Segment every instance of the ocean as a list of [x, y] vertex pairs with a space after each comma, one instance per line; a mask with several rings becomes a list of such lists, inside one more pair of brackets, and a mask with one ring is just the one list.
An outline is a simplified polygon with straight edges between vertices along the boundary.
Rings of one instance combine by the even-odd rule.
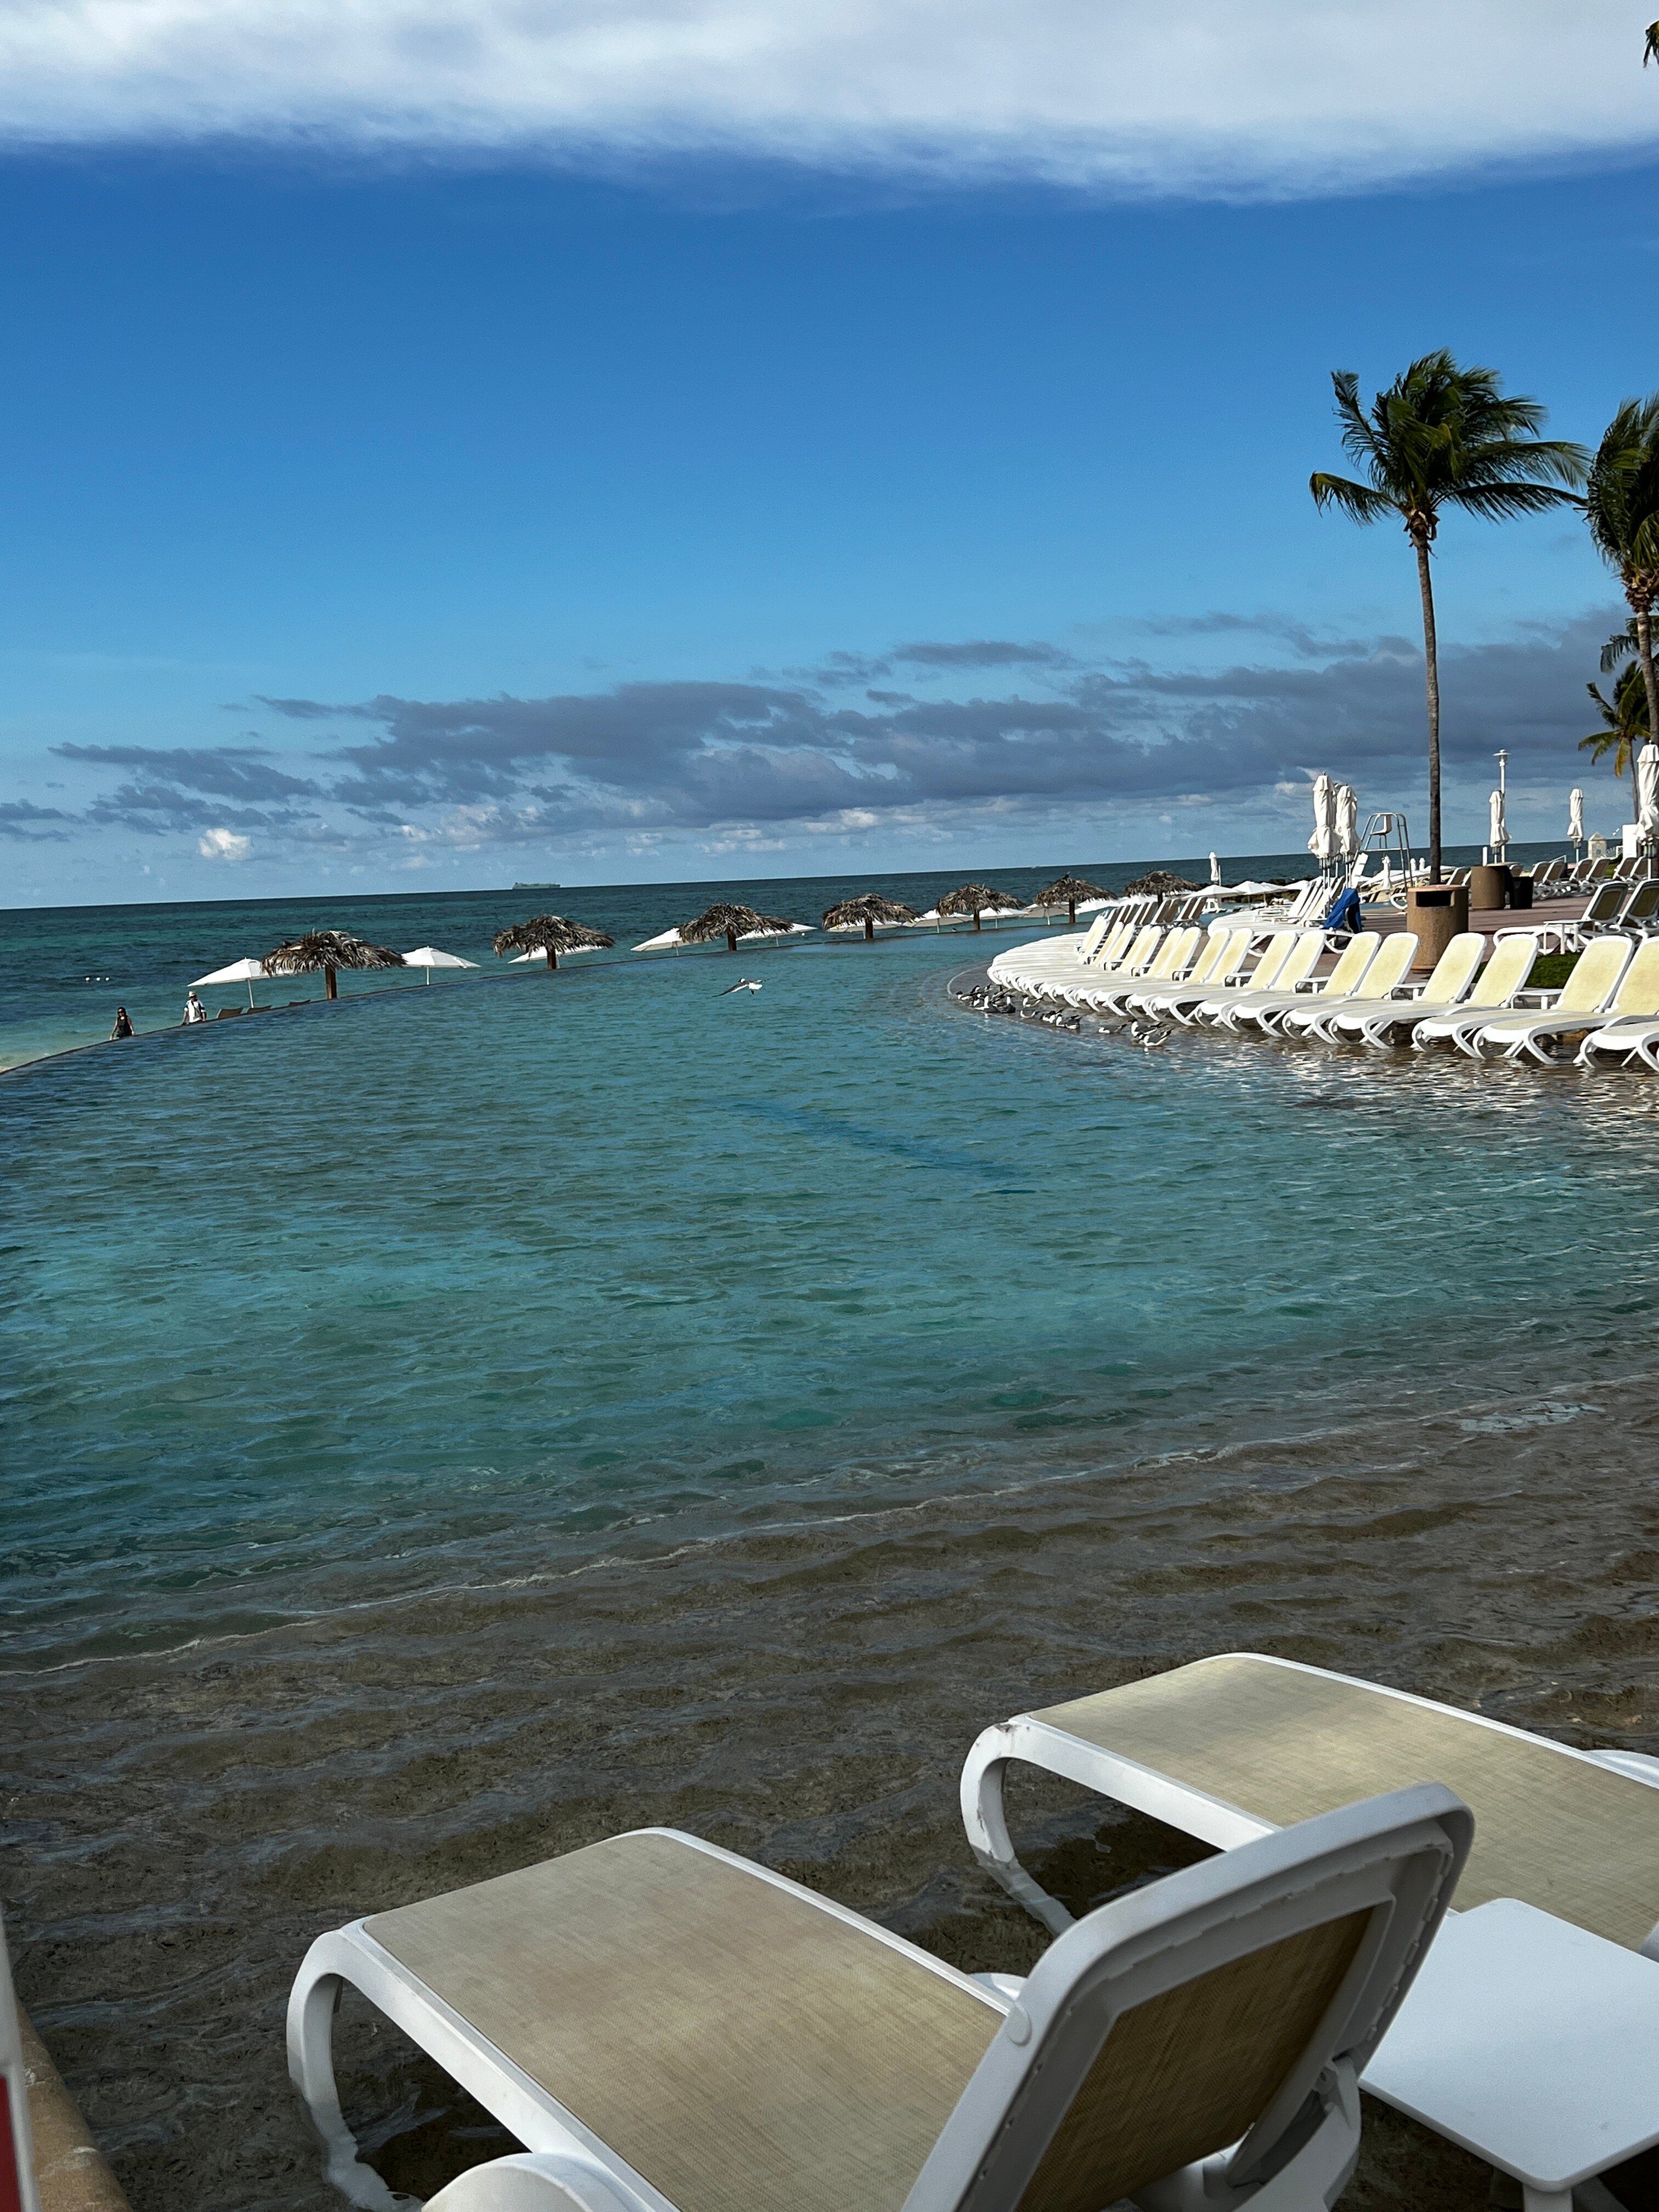
[[[734, 1843], [978, 1966], [1028, 1960], [1035, 1932], [964, 1862], [951, 1780], [974, 1732], [1005, 1713], [1221, 1648], [1261, 1648], [1375, 1675], [1580, 1739], [1659, 1748], [1659, 1487], [1651, 1455], [1659, 1091], [1649, 1082], [1182, 1038], [1161, 1054], [967, 1013], [945, 990], [1009, 932], [629, 959], [626, 946], [726, 896], [806, 921], [850, 888], [834, 881], [7, 914], [0, 1032], [12, 1054], [55, 1047], [0, 1079], [0, 1215], [5, 1271], [3, 1630], [8, 1919], [21, 1986], [139, 2211], [325, 2205], [283, 2069], [281, 2002], [307, 1941], [322, 1927], [650, 1820]], [[173, 1025], [190, 977], [319, 923], [480, 959], [477, 974], [396, 984], [187, 1032]], [[395, 2185], [423, 2191], [496, 2143], [487, 2122], [368, 2015], [345, 2021], [349, 2097]], [[1027, 1792], [1030, 1855], [1083, 1902], [1173, 1862], [1167, 1835], [1048, 1788]], [[1461, 2204], [1458, 2156], [1382, 2119], [1362, 2181], [1376, 2204]], [[489, 934], [542, 903], [615, 932], [617, 957], [500, 973]], [[147, 1035], [85, 1051], [119, 995]], [[880, 883], [921, 905], [955, 878]]]

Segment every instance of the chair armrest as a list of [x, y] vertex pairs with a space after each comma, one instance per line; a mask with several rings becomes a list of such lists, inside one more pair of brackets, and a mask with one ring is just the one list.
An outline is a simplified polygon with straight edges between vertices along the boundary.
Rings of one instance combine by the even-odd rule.
[[1523, 989], [1515, 992], [1511, 1002], [1512, 1007], [1518, 1009], [1528, 1004], [1534, 1006], [1540, 1011], [1548, 1010], [1561, 995], [1559, 989]]

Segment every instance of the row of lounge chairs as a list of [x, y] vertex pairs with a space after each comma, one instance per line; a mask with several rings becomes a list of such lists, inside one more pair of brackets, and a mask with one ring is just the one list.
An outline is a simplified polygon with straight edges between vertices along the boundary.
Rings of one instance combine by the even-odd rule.
[[1327, 975], [1315, 974], [1327, 940], [1318, 927], [1277, 932], [1253, 960], [1253, 927], [1216, 923], [1206, 933], [1192, 924], [1174, 928], [1101, 918], [1064, 965], [1052, 959], [1037, 968], [1019, 950], [1000, 957], [993, 974], [1010, 987], [1097, 1016], [1382, 1049], [1449, 1045], [1473, 1056], [1553, 1062], [1566, 1040], [1577, 1038], [1577, 1060], [1584, 1067], [1642, 1065], [1659, 1073], [1659, 935], [1644, 934], [1645, 915], [1626, 929], [1610, 928], [1589, 939], [1560, 990], [1528, 988], [1540, 949], [1538, 932], [1501, 933], [1484, 965], [1485, 939], [1473, 931], [1455, 936], [1424, 982], [1408, 980], [1419, 943], [1414, 933], [1362, 931], [1352, 937]]
[[[1030, 1978], [963, 1972], [827, 1898], [686, 1833], [646, 1829], [332, 1930], [312, 1945], [289, 2002], [289, 2067], [339, 2191], [367, 2212], [404, 2205], [362, 2159], [338, 2104], [330, 2045], [342, 1984], [354, 1985], [526, 2146], [449, 2184], [426, 2212], [1097, 2212], [1129, 2198], [1146, 2212], [1328, 2212], [1354, 2169], [1363, 2087], [1490, 2161], [1521, 2185], [1528, 2212], [1571, 2212], [1571, 2192], [1659, 2136], [1659, 1760], [1622, 1751], [1583, 1752], [1425, 1699], [1296, 1662], [1234, 1652], [994, 1724], [972, 1745], [959, 1788], [967, 1840], [981, 1865], [1054, 1938]], [[1003, 1776], [1014, 1761], [1051, 1772], [1212, 1844], [1217, 1855], [1073, 1917], [1018, 1862], [1003, 1814]]]

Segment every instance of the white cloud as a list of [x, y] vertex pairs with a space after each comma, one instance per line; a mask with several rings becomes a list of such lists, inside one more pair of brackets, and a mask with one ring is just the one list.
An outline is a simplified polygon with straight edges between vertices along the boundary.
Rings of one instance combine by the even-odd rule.
[[706, 151], [757, 155], [811, 166], [961, 177], [1008, 175], [1120, 189], [1282, 193], [1348, 188], [1491, 161], [1647, 147], [1659, 119], [1659, 88], [1640, 67], [1641, 15], [1618, 0], [10, 0], [0, 19], [0, 139], [25, 143], [191, 138], [232, 133], [366, 149], [519, 150], [572, 159]]
[[222, 827], [208, 830], [198, 840], [198, 851], [204, 858], [240, 861], [248, 858], [252, 848], [251, 838]]

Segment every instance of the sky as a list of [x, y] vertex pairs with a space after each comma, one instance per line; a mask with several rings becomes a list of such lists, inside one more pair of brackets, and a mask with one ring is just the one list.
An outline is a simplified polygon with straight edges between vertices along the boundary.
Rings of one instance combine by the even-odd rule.
[[[1310, 776], [1328, 770], [1426, 831], [1422, 654], [1415, 575], [1404, 537], [1314, 510], [1309, 472], [1340, 467], [1329, 373], [1351, 368], [1367, 393], [1439, 345], [1548, 404], [1552, 434], [1593, 443], [1620, 398], [1658, 386], [1659, 74], [1640, 67], [1644, 10], [1609, 0], [1163, 0], [887, 1], [581, 0], [11, 0], [0, 48], [0, 905], [941, 868], [1289, 850], [1306, 839]], [[1628, 794], [1575, 750], [1620, 597], [1568, 511], [1501, 527], [1453, 518], [1437, 548], [1449, 842], [1479, 842], [1500, 745], [1516, 836], [1560, 836], [1571, 784], [1586, 787], [1591, 827], [1616, 828]]]

